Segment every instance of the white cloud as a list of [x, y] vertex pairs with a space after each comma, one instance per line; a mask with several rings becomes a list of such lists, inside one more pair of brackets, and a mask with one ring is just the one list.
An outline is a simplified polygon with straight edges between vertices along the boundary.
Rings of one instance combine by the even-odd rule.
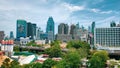
[[69, 11], [74, 12], [72, 11], [84, 10], [86, 8], [83, 6], [75, 6], [71, 4], [65, 3], [63, 4], [65, 8], [67, 8]]
[[113, 12], [112, 10], [106, 11], [101, 11], [103, 10], [92, 8], [94, 9], [90, 9], [90, 11], [97, 13], [104, 14], [109, 14]]
[[91, 11], [97, 13], [101, 11], [98, 9], [93, 9], [95, 8], [91, 9]]
[[100, 13], [105, 14], [109, 14], [113, 12], [114, 11], [109, 10], [111, 11], [103, 11]]

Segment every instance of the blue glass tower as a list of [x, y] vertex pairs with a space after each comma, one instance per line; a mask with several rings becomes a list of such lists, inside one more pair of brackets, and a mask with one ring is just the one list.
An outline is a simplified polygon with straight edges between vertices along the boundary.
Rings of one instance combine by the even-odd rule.
[[16, 36], [17, 40], [20, 40], [20, 37], [25, 37], [23, 38], [27, 37], [27, 24], [25, 20], [17, 20], [17, 23], [16, 34], [17, 32]]
[[49, 40], [53, 41], [54, 39], [54, 21], [52, 17], [49, 17], [47, 23], [46, 32], [48, 35], [48, 40]]

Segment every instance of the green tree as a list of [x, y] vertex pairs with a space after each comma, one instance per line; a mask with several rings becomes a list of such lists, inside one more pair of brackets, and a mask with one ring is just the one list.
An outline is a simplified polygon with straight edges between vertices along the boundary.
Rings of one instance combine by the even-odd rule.
[[15, 52], [19, 52], [19, 46], [14, 46], [14, 48], [13, 48]]
[[52, 68], [57, 62], [51, 59], [48, 59], [44, 61], [42, 68]]
[[2, 68], [10, 68], [10, 60], [11, 59], [7, 58], [3, 61], [3, 63], [1, 67]]
[[20, 64], [18, 64], [20, 63], [15, 60], [13, 60], [10, 64], [10, 68], [21, 68]]
[[55, 66], [55, 68], [70, 68], [70, 64], [67, 62], [65, 61], [67, 60], [62, 60], [58, 62]]
[[21, 67], [23, 68], [42, 68], [42, 64], [40, 63], [29, 63], [31, 64], [26, 64]]
[[90, 45], [86, 42], [78, 41], [70, 41], [69, 43], [68, 41], [67, 48], [71, 48], [72, 47], [77, 49], [81, 48], [90, 49]]
[[51, 46], [51, 48], [46, 49], [45, 52], [46, 53], [51, 57], [61, 57], [62, 51], [59, 44], [54, 44], [54, 46]]
[[68, 64], [69, 66], [70, 64], [70, 68], [79, 68], [80, 66], [80, 61], [81, 63], [80, 58], [81, 60], [79, 53], [74, 49], [70, 51], [66, 54], [66, 55], [64, 59]]
[[81, 58], [84, 58], [88, 56], [88, 54], [87, 49], [81, 48], [77, 49], [77, 50]]
[[38, 46], [35, 41], [35, 40], [32, 41], [26, 44], [28, 46]]
[[95, 52], [89, 61], [89, 63], [88, 67], [91, 68], [104, 68], [107, 60], [109, 59], [108, 54], [106, 51], [97, 51], [99, 52]]
[[51, 42], [50, 46], [52, 46], [60, 44], [61, 42], [57, 40], [56, 40], [52, 42]]

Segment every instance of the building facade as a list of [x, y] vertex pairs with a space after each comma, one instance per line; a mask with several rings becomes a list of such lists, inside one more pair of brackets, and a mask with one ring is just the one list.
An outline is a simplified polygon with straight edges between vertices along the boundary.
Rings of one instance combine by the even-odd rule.
[[14, 36], [13, 31], [10, 31], [10, 39], [14, 40]]
[[110, 27], [116, 27], [116, 23], [113, 21], [111, 22], [110, 23]]
[[17, 40], [20, 40], [20, 37], [25, 37], [23, 38], [27, 37], [27, 22], [24, 20], [17, 20], [17, 26], [16, 33], [17, 35], [16, 36]]
[[46, 32], [48, 35], [48, 40], [49, 40], [53, 41], [54, 39], [54, 27], [55, 29], [54, 25], [54, 21], [52, 17], [49, 17], [47, 23]]
[[58, 25], [58, 34], [68, 34], [69, 28], [68, 24], [60, 23], [62, 24]]
[[94, 44], [95, 46], [106, 47], [120, 47], [120, 27], [112, 27], [108, 28], [95, 28], [94, 39]]
[[4, 41], [4, 35], [5, 37], [4, 31], [0, 31], [0, 44], [3, 39]]
[[76, 34], [76, 27], [73, 23], [70, 27], [70, 33], [72, 36]]
[[36, 39], [36, 30], [37, 32], [36, 28], [37, 30], [37, 26], [34, 22], [34, 24], [32, 24], [33, 32], [33, 39]]

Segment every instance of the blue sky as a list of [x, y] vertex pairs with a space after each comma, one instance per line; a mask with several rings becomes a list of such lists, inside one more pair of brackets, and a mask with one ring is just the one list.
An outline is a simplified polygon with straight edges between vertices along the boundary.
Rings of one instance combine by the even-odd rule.
[[91, 22], [94, 21], [96, 22], [96, 27], [108, 27], [110, 22], [114, 20], [117, 23], [119, 23], [120, 19], [120, 0], [0, 0], [0, 31], [3, 30], [4, 30], [6, 35], [10, 35], [9, 34], [10, 31], [14, 31], [14, 35], [16, 35], [16, 20], [19, 19], [23, 19], [29, 22], [36, 23], [38, 27], [41, 27], [45, 32], [46, 27], [46, 23], [49, 16], [52, 16], [55, 22], [55, 30], [57, 34], [57, 28], [58, 24], [62, 23], [75, 24], [78, 22], [79, 22], [80, 26], [82, 25], [86, 27], [87, 28], [90, 24], [91, 26]]

